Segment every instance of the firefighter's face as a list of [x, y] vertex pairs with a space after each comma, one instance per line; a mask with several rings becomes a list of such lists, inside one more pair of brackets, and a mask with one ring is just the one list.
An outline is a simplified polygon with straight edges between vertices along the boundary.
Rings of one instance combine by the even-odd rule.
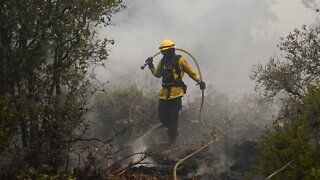
[[169, 48], [171, 49], [163, 50], [161, 52], [163, 56], [170, 56], [174, 54], [174, 49], [173, 48]]
[[161, 52], [164, 57], [167, 53], [169, 51], [167, 50], [162, 50]]

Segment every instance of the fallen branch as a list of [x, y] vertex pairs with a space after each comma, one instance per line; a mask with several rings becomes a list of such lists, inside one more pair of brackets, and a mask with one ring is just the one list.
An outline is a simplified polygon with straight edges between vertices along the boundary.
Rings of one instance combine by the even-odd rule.
[[138, 161], [134, 162], [132, 161], [124, 168], [112, 173], [112, 174], [116, 174], [120, 175], [130, 168], [136, 165], [141, 164], [151, 164], [149, 163], [142, 163], [142, 161], [146, 159], [147, 156], [145, 155], [141, 157]]
[[142, 158], [145, 159], [146, 157], [146, 153], [142, 152], [137, 152], [139, 153], [135, 153], [128, 155], [117, 161], [118, 163], [124, 160], [134, 156], [137, 155], [141, 155], [141, 160]]
[[60, 142], [64, 143], [68, 143], [83, 142], [93, 142], [91, 141], [101, 142], [107, 144], [111, 143], [116, 137], [117, 139], [117, 136], [114, 136], [114, 137], [104, 140], [97, 138], [81, 138], [79, 137], [74, 139], [61, 141]]

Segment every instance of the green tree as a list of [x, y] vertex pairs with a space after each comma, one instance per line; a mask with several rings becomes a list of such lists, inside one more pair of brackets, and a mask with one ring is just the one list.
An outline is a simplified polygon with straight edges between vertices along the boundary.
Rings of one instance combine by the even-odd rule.
[[71, 141], [79, 136], [86, 128], [82, 117], [87, 110], [86, 106], [90, 96], [90, 83], [87, 76], [88, 67], [93, 64], [100, 64], [108, 58], [107, 45], [114, 44], [112, 40], [105, 39], [101, 40], [97, 38], [97, 32], [100, 27], [109, 25], [112, 15], [124, 8], [120, 0], [28, 0], [22, 1], [10, 0], [2, 0], [0, 4], [0, 136], [0, 153], [3, 157], [0, 166], [10, 168], [10, 164], [18, 169], [26, 164], [36, 168], [44, 164], [51, 166], [55, 172], [62, 164]]
[[291, 96], [298, 98], [308, 93], [306, 88], [308, 84], [313, 84], [319, 81], [320, 59], [320, 26], [313, 29], [308, 29], [304, 25], [301, 30], [296, 29], [285, 38], [281, 38], [281, 42], [278, 46], [282, 53], [280, 57], [272, 57], [266, 65], [259, 64], [254, 67], [253, 72], [250, 77], [257, 82], [256, 89], [264, 95], [269, 98], [273, 97], [280, 92], [285, 92]]
[[319, 111], [320, 103], [320, 87], [311, 86], [307, 88], [309, 93], [300, 100], [296, 100], [290, 107], [290, 123], [280, 125], [276, 122], [273, 128], [268, 129], [263, 136], [257, 147], [257, 150], [259, 158], [259, 164], [256, 170], [257, 173], [261, 175], [268, 176], [289, 162], [293, 162], [285, 170], [281, 171], [274, 176], [273, 179], [319, 179], [320, 159], [319, 129], [320, 109]]
[[[268, 129], [264, 134], [257, 148], [259, 163], [255, 171], [257, 175], [262, 175], [266, 177], [279, 170], [285, 167], [282, 171], [277, 172], [272, 179], [319, 179], [320, 157], [319, 131], [320, 107], [320, 88], [319, 83], [320, 55], [320, 28], [308, 29], [304, 25], [301, 30], [296, 29], [285, 38], [282, 38], [281, 42], [278, 46], [283, 53], [280, 58], [275, 57], [271, 59], [265, 66], [261, 65], [255, 66], [251, 78], [257, 82], [256, 88], [268, 99], [282, 92], [288, 95], [283, 99], [285, 102], [283, 109], [278, 119], [274, 122], [274, 126]], [[291, 165], [284, 166], [289, 163]]]

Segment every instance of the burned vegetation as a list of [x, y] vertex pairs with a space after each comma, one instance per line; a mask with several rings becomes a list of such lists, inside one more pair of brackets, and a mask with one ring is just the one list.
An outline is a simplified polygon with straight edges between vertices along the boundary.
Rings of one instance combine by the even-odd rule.
[[[187, 179], [244, 179], [255, 164], [257, 160], [255, 154], [255, 146], [259, 136], [262, 133], [264, 126], [271, 122], [272, 114], [277, 112], [277, 107], [264, 103], [257, 97], [246, 95], [236, 101], [231, 101], [225, 96], [211, 89], [207, 94], [203, 112], [203, 121], [198, 122], [197, 106], [199, 106], [200, 97], [192, 101], [187, 101], [181, 113], [179, 121], [179, 134], [176, 144], [172, 146], [168, 145], [168, 138], [166, 134], [166, 128], [160, 124], [157, 118], [157, 105], [156, 100], [153, 95], [148, 95], [134, 85], [129, 87], [103, 91], [97, 97], [98, 104], [95, 111], [90, 115], [90, 119], [95, 119], [95, 123], [92, 123], [92, 136], [99, 137], [105, 137], [105, 133], [109, 133], [108, 136], [115, 136], [112, 146], [114, 153], [105, 163], [118, 164], [120, 169], [110, 174], [117, 172], [116, 175], [123, 178], [138, 179], [172, 179], [175, 164], [180, 160], [193, 153], [202, 147], [206, 146], [209, 141], [214, 142], [179, 165], [176, 172], [178, 178]], [[113, 104], [119, 96], [124, 96], [131, 100], [117, 106]], [[114, 126], [102, 124], [113, 120]], [[263, 118], [257, 121], [256, 117]], [[101, 103], [106, 101], [110, 103]]]

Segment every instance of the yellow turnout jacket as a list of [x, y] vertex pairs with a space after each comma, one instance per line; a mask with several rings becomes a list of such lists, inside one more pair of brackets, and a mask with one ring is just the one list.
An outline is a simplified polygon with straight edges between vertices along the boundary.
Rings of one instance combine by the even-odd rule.
[[[180, 69], [180, 74], [181, 80], [183, 77], [185, 72], [186, 73], [192, 78], [192, 79], [198, 83], [201, 81], [199, 76], [197, 74], [187, 62], [186, 59], [181, 56], [178, 61], [178, 62]], [[184, 96], [184, 92], [182, 87], [170, 87], [170, 90], [167, 88], [162, 87], [160, 90], [159, 95], [160, 95], [160, 99], [164, 99], [166, 100]], [[156, 68], [151, 69], [152, 74], [156, 77], [159, 78], [161, 78], [161, 61], [157, 64]], [[173, 67], [173, 75], [175, 80], [178, 80], [176, 79], [180, 77], [179, 76], [175, 69]], [[168, 96], [169, 92], [171, 94]]]

